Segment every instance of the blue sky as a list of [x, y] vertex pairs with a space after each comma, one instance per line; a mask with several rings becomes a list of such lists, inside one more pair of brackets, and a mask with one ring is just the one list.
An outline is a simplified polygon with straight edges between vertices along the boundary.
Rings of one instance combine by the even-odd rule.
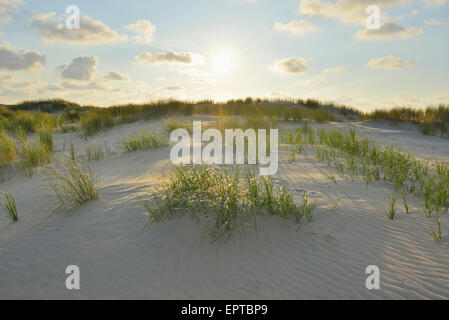
[[[346, 104], [366, 110], [397, 105], [424, 106], [430, 104], [449, 103], [449, 65], [447, 58], [449, 51], [449, 0], [170, 0], [90, 1], [78, 0], [71, 2], [56, 0], [0, 0], [0, 103], [13, 103], [26, 99], [59, 97], [84, 104], [107, 105], [172, 98], [187, 99], [223, 99], [255, 96], [271, 98], [284, 97], [311, 97]], [[81, 22], [79, 31], [65, 29], [66, 8], [69, 4], [80, 8]], [[380, 29], [366, 30], [367, 5], [376, 5], [380, 11]]]

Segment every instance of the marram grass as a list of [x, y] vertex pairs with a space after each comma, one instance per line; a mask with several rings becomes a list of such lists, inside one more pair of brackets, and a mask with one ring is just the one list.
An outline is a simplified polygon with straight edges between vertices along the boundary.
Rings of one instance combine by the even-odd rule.
[[144, 131], [138, 133], [130, 136], [125, 139], [121, 142], [121, 150], [126, 153], [135, 151], [140, 150], [146, 150], [165, 147], [169, 145], [168, 140], [162, 135], [158, 136], [156, 133]]
[[25, 176], [32, 176], [34, 168], [51, 162], [53, 155], [53, 130], [51, 127], [41, 126], [36, 131], [37, 140], [34, 142], [28, 142], [27, 133], [21, 126], [17, 130], [17, 136], [20, 146], [18, 154], [18, 162], [23, 171]]
[[0, 168], [3, 167], [10, 165], [11, 163], [15, 161], [16, 157], [16, 153], [17, 149], [16, 144], [14, 140], [6, 131], [0, 130]]
[[270, 178], [261, 176], [257, 178], [251, 169], [242, 174], [237, 170], [212, 168], [205, 166], [177, 166], [167, 178], [163, 180], [161, 190], [143, 204], [149, 218], [148, 224], [167, 219], [177, 214], [186, 215], [197, 221], [205, 221], [206, 226], [202, 235], [203, 240], [208, 237], [219, 245], [229, 239], [234, 232], [243, 232], [248, 225], [255, 220], [257, 215], [264, 214], [279, 216], [293, 221], [300, 226], [304, 217], [310, 220], [316, 205], [310, 202], [305, 194], [300, 205], [296, 204], [292, 193], [285, 186], [277, 187]]
[[393, 220], [397, 212], [396, 203], [397, 195], [395, 192], [390, 198], [390, 204], [386, 211], [388, 219]]
[[98, 180], [91, 167], [87, 164], [76, 162], [69, 158], [68, 158], [60, 162], [60, 168], [53, 168], [46, 178], [55, 195], [63, 206], [70, 207], [83, 204], [91, 200], [99, 199], [99, 185]]
[[0, 198], [2, 207], [5, 213], [14, 221], [18, 221], [18, 214], [16, 206], [15, 198], [14, 198], [13, 194], [5, 192], [0, 192]]

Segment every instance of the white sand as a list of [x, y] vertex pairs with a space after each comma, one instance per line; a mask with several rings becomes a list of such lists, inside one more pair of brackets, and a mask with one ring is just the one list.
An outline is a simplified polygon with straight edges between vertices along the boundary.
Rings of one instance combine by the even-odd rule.
[[[304, 190], [318, 204], [313, 221], [305, 224], [297, 233], [295, 224], [286, 225], [282, 219], [268, 216], [258, 217], [257, 232], [249, 228], [244, 235], [235, 234], [217, 253], [217, 246], [201, 242], [200, 236], [203, 227], [188, 219], [179, 217], [153, 225], [150, 229], [144, 229], [147, 218], [143, 213], [140, 198], [157, 186], [163, 173], [171, 167], [168, 147], [161, 150], [126, 154], [115, 153], [100, 161], [92, 163], [101, 180], [101, 198], [77, 208], [68, 214], [51, 213], [56, 204], [46, 183], [37, 174], [31, 179], [19, 177], [0, 184], [0, 189], [14, 192], [19, 212], [19, 222], [11, 223], [4, 214], [0, 214], [0, 298], [75, 299], [79, 298], [196, 299], [366, 299], [449, 298], [449, 256], [448, 215], [441, 216], [444, 238], [439, 242], [433, 242], [429, 226], [435, 226], [434, 219], [425, 218], [422, 201], [409, 199], [412, 214], [406, 215], [399, 200], [399, 213], [393, 221], [387, 220], [385, 212], [393, 187], [385, 183], [367, 184], [340, 176], [331, 168], [314, 160], [310, 151], [293, 162], [282, 160], [276, 180], [289, 184], [299, 201]], [[315, 127], [357, 128], [358, 132], [368, 136], [380, 144], [393, 144], [422, 158], [449, 159], [449, 141], [422, 135], [412, 128], [394, 128], [383, 122], [314, 124]], [[131, 133], [146, 128], [156, 128], [162, 121], [133, 123], [97, 134], [90, 141], [97, 144], [107, 143], [114, 152], [119, 140]], [[65, 288], [65, 267], [71, 264], [79, 265], [81, 275], [81, 290], [70, 291]], [[381, 273], [381, 289], [372, 291], [365, 289], [365, 268], [372, 264], [379, 266]], [[73, 133], [55, 135], [57, 149], [62, 149], [63, 140], [73, 139], [77, 153], [86, 143]], [[337, 179], [336, 185], [326, 176], [332, 171]], [[340, 198], [340, 202], [334, 213], [330, 207]]]

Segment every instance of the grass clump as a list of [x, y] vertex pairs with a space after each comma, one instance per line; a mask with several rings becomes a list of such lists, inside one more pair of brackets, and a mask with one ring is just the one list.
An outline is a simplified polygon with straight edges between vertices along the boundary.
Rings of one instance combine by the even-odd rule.
[[142, 131], [138, 133], [130, 136], [121, 142], [121, 150], [124, 152], [131, 152], [139, 150], [145, 150], [165, 147], [169, 145], [168, 140], [160, 136], [155, 133], [151, 132]]
[[4, 112], [0, 112], [0, 130], [3, 130], [11, 132], [17, 132], [18, 128], [22, 128], [24, 130], [29, 133], [34, 132], [39, 128], [44, 126], [45, 127], [56, 128], [60, 127], [63, 123], [63, 117], [57, 115], [51, 114], [44, 112], [30, 112], [18, 110], [14, 111], [10, 109], [7, 109], [7, 113]]
[[149, 224], [169, 218], [176, 214], [185, 214], [197, 221], [205, 221], [206, 225], [202, 238], [211, 237], [212, 241], [218, 244], [227, 241], [235, 231], [244, 232], [245, 226], [256, 220], [256, 215], [269, 214], [292, 220], [300, 226], [303, 216], [310, 220], [316, 204], [310, 202], [304, 194], [303, 203], [298, 206], [294, 200], [293, 194], [286, 187], [276, 188], [271, 178], [261, 176], [257, 178], [253, 172], [249, 170], [241, 175], [238, 170], [234, 171], [227, 169], [223, 170], [201, 166], [177, 166], [169, 177], [162, 182], [162, 189], [151, 199], [144, 203], [144, 208], [150, 217]]
[[184, 129], [188, 131], [190, 135], [193, 131], [193, 121], [186, 121], [170, 119], [170, 118], [165, 121], [165, 123], [166, 129], [169, 134], [173, 131], [177, 129]]
[[5, 192], [0, 192], [0, 198], [3, 210], [12, 220], [13, 221], [18, 221], [18, 216], [15, 199], [13, 195], [13, 194]]
[[33, 142], [29, 142], [28, 140], [26, 131], [22, 128], [18, 128], [18, 134], [17, 134], [20, 146], [19, 155], [19, 163], [25, 175], [31, 177], [33, 173], [33, 169], [41, 165], [50, 163], [52, 161], [53, 153], [53, 142], [52, 129], [47, 127], [42, 127], [36, 131], [37, 141]]
[[4, 131], [0, 131], [0, 168], [5, 167], [9, 165], [15, 161], [16, 157], [16, 153], [17, 149], [16, 144], [14, 140], [11, 136], [8, 135], [8, 133]]
[[[100, 145], [94, 144], [88, 144], [88, 145], [82, 157], [85, 161], [98, 161], [104, 159], [105, 155], [111, 153], [111, 152], [107, 144], [105, 143], [104, 147]], [[73, 142], [71, 145], [70, 152], [70, 156], [72, 160], [75, 160], [75, 152], [73, 146]]]
[[53, 128], [46, 126], [41, 126], [43, 127], [39, 127], [36, 131], [38, 142], [43, 148], [46, 148], [49, 153], [53, 152]]
[[443, 211], [448, 211], [449, 207], [449, 163], [443, 162], [436, 162], [432, 165], [425, 161], [417, 160], [412, 154], [397, 150], [390, 146], [379, 147], [368, 139], [358, 135], [352, 130], [348, 133], [335, 130], [325, 131], [321, 129], [318, 133], [320, 146], [316, 148], [316, 158], [321, 161], [326, 161], [328, 165], [335, 166], [341, 174], [359, 175], [363, 177], [367, 183], [382, 180], [394, 184], [396, 188], [424, 197], [426, 215], [430, 217], [434, 210]]
[[410, 212], [409, 213], [409, 208], [407, 200], [407, 196], [405, 192], [403, 192], [405, 191], [401, 192], [401, 194], [403, 201], [404, 208], [406, 213], [409, 214]]
[[277, 128], [278, 124], [277, 120], [273, 117], [252, 116], [247, 116], [244, 122], [244, 128], [250, 128], [255, 130], [260, 129], [273, 129]]
[[437, 241], [441, 240], [442, 236], [441, 226], [440, 219], [438, 211], [437, 210], [435, 219], [436, 221], [437, 228], [436, 232], [431, 226], [430, 229], [431, 231], [435, 241]]
[[60, 162], [60, 168], [54, 168], [47, 177], [47, 181], [56, 196], [63, 206], [69, 206], [80, 205], [92, 200], [99, 199], [99, 185], [98, 180], [90, 166], [87, 164], [80, 164], [68, 158]]
[[80, 127], [82, 134], [85, 138], [105, 129], [115, 127], [116, 123], [113, 117], [105, 113], [99, 112], [89, 111], [81, 116], [80, 121]]
[[435, 135], [439, 134], [442, 138], [449, 135], [449, 106], [445, 105], [433, 106], [435, 107], [430, 106], [424, 109], [397, 107], [387, 110], [378, 109], [368, 114], [363, 115], [363, 119], [385, 119], [404, 122], [410, 122], [419, 124], [419, 128], [423, 134], [430, 135]]
[[397, 210], [396, 207], [396, 201], [397, 197], [396, 192], [394, 195], [390, 197], [390, 204], [387, 210], [387, 217], [391, 220], [393, 220], [395, 215], [396, 215]]

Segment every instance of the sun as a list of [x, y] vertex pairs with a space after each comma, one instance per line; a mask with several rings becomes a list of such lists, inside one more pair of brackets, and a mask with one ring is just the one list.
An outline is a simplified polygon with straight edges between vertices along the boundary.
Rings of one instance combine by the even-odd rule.
[[221, 52], [214, 55], [212, 67], [217, 74], [224, 74], [229, 73], [232, 69], [233, 64], [232, 57], [229, 53], [225, 52]]

